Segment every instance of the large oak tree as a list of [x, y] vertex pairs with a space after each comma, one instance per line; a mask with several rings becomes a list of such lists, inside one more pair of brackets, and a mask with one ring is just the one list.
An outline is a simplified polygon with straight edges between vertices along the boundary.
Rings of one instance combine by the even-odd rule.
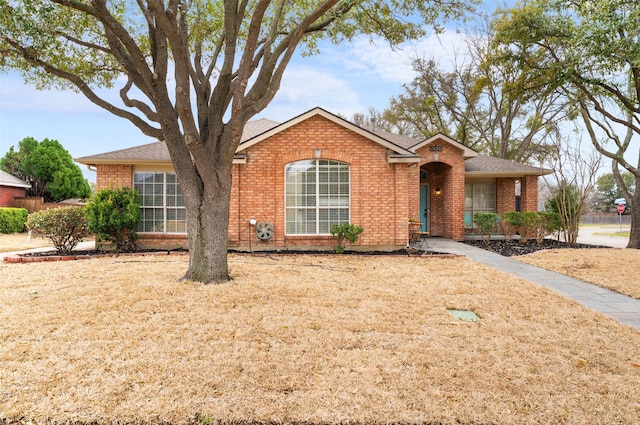
[[636, 183], [640, 177], [640, 160], [634, 164], [632, 160], [640, 151], [637, 147], [640, 133], [640, 4], [637, 0], [535, 0], [523, 2], [495, 22], [496, 39], [502, 47], [502, 60], [529, 68], [529, 73], [520, 83], [521, 91], [541, 96], [561, 90], [578, 111], [583, 121], [589, 138], [596, 150], [613, 162], [613, 174], [622, 193], [632, 208], [631, 232], [628, 247], [640, 249], [640, 191], [625, 184], [620, 168], [633, 175]]
[[[323, 37], [339, 42], [364, 34], [383, 37], [393, 45], [424, 35], [427, 27], [449, 19], [459, 18], [473, 0], [380, 0], [0, 0], [0, 49], [3, 68], [21, 70], [27, 82], [38, 86], [77, 90], [98, 106], [133, 123], [146, 135], [166, 142], [185, 200], [190, 257], [186, 278], [202, 282], [223, 282], [228, 280], [227, 250], [232, 161], [245, 124], [268, 105], [280, 86], [283, 73], [298, 47], [303, 44], [309, 54], [317, 51], [316, 41]], [[119, 102], [114, 102], [99, 94], [100, 87], [119, 88]]]

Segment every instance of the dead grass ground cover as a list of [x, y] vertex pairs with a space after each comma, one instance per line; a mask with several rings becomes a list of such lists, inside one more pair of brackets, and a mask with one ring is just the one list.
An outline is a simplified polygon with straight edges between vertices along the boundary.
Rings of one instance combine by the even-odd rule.
[[24, 232], [25, 233], [0, 234], [0, 252], [18, 251], [36, 248], [46, 247], [52, 245], [49, 239], [40, 238], [36, 236], [29, 238], [28, 233]]
[[[0, 418], [7, 420], [110, 423], [191, 422], [197, 417], [218, 423], [285, 422], [332, 423], [637, 424], [640, 413], [640, 332], [539, 287], [464, 259], [346, 256], [240, 256], [229, 257], [235, 282], [215, 287], [177, 281], [186, 268], [186, 257], [126, 257], [67, 262], [0, 265]], [[471, 309], [481, 317], [477, 324], [454, 322], [446, 308]]]
[[533, 254], [512, 258], [540, 267], [570, 276], [588, 282], [620, 292], [627, 295], [640, 299], [640, 250], [632, 249], [558, 249], [552, 250], [539, 251]]

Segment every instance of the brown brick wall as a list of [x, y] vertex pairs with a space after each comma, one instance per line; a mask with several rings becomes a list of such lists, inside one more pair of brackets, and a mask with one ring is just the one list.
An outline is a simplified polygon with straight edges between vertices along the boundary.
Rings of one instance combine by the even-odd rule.
[[13, 198], [25, 197], [25, 188], [21, 188], [5, 186], [0, 186], [0, 207], [13, 207]]
[[96, 185], [98, 189], [122, 187], [132, 187], [133, 185], [132, 179], [133, 179], [133, 165], [111, 164], [98, 164], [96, 171]]
[[512, 178], [496, 178], [496, 213], [501, 214], [505, 212], [514, 211], [516, 207], [515, 200], [515, 185], [516, 179]]
[[521, 209], [523, 212], [532, 211], [538, 211], [538, 176], [526, 176], [520, 179], [521, 183]]
[[[351, 223], [364, 226], [358, 245], [382, 248], [405, 246], [407, 241], [408, 201], [407, 182], [407, 164], [388, 164], [384, 147], [322, 117], [316, 116], [277, 134], [264, 143], [259, 143], [247, 149], [247, 163], [234, 167], [229, 236], [231, 247], [248, 248], [250, 240], [253, 249], [332, 247], [335, 243], [333, 238], [325, 236], [301, 236], [285, 235], [285, 201], [284, 172], [286, 164], [305, 159], [322, 159], [339, 161], [350, 164], [351, 190]], [[267, 242], [256, 240], [255, 229], [249, 229], [249, 220], [253, 219], [274, 223], [274, 237]], [[320, 155], [316, 157], [316, 150], [320, 150]]]

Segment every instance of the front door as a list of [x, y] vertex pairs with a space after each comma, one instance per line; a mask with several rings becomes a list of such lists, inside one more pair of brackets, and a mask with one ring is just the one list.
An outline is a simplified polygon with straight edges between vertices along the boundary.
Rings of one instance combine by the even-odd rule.
[[429, 185], [420, 185], [420, 213], [421, 215], [420, 220], [422, 224], [421, 229], [422, 232], [429, 232], [429, 204], [430, 206], [429, 199]]

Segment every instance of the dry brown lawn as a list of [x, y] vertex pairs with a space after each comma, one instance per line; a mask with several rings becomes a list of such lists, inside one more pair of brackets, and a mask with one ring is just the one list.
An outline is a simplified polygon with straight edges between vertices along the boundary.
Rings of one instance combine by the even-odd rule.
[[[638, 424], [640, 419], [640, 332], [530, 283], [461, 258], [449, 259], [367, 256], [233, 256], [229, 258], [235, 281], [217, 287], [176, 281], [186, 269], [187, 257], [125, 257], [54, 263], [0, 264], [0, 420], [113, 423], [204, 422], [228, 423], [271, 422], [338, 423], [587, 424]], [[479, 316], [479, 323], [455, 322], [447, 308], [474, 310]]]
[[42, 238], [35, 236], [29, 237], [27, 232], [23, 232], [25, 233], [0, 234], [0, 252], [5, 252], [18, 251], [36, 248], [46, 247], [52, 245], [49, 239]]
[[640, 299], [640, 250], [632, 249], [557, 249], [551, 250], [539, 251], [533, 254], [514, 258], [530, 264], [563, 274], [620, 292], [629, 296]]

